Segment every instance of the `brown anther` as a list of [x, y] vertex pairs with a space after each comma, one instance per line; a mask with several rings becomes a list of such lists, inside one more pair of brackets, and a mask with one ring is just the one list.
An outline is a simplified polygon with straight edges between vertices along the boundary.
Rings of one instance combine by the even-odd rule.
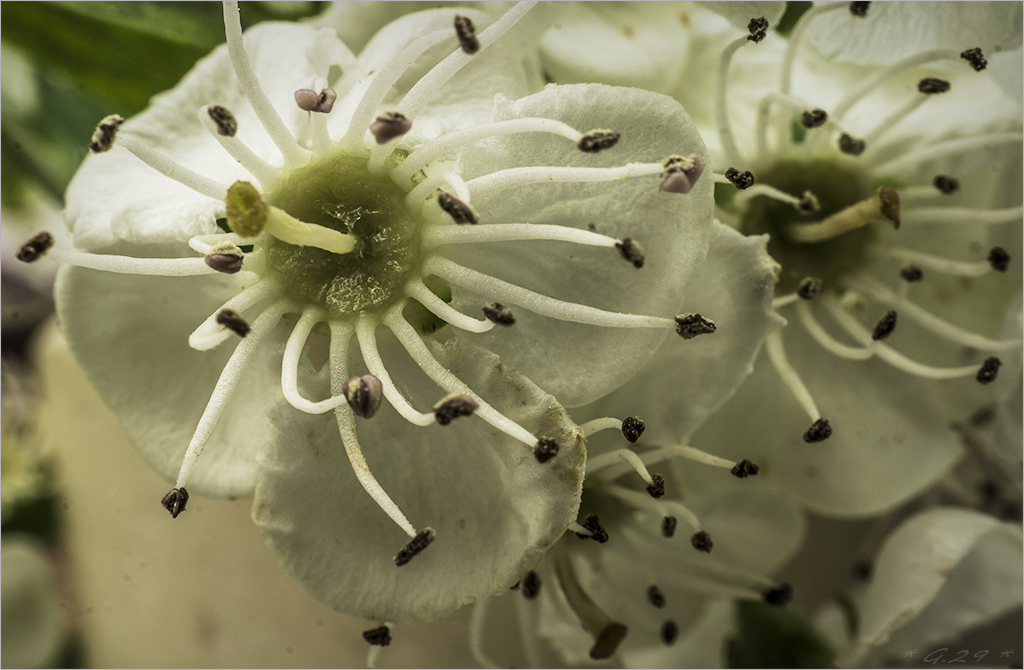
[[377, 628], [365, 631], [363, 633], [364, 640], [371, 645], [384, 647], [389, 645], [392, 640], [389, 627], [385, 625]]
[[121, 116], [114, 114], [106, 117], [98, 124], [92, 136], [89, 148], [94, 153], [102, 153], [111, 149], [114, 143], [119, 126], [125, 121]]
[[621, 137], [620, 133], [607, 129], [596, 129], [588, 132], [582, 136], [577, 145], [579, 150], [586, 153], [595, 153], [608, 148], [615, 146]]
[[510, 326], [515, 323], [515, 319], [511, 310], [505, 307], [500, 303], [495, 302], [485, 306], [481, 309], [487, 319], [496, 324], [506, 326]]
[[337, 94], [332, 88], [324, 88], [318, 93], [310, 89], [300, 89], [294, 92], [294, 98], [298, 107], [304, 111], [328, 114], [332, 109], [337, 98]]
[[35, 235], [22, 245], [16, 255], [16, 259], [22, 262], [29, 263], [33, 263], [46, 254], [47, 251], [54, 246], [55, 240], [51, 233], [44, 231]]
[[618, 249], [623, 258], [633, 264], [635, 268], [639, 269], [643, 267], [645, 260], [645, 255], [643, 247], [637, 242], [628, 237], [615, 244], [615, 248]]
[[813, 423], [803, 436], [804, 443], [815, 443], [823, 441], [829, 438], [832, 434], [832, 429], [827, 419], [821, 418]]
[[724, 174], [724, 175], [728, 181], [734, 185], [738, 190], [745, 190], [755, 183], [754, 175], [749, 171], [745, 171], [741, 172], [735, 168], [729, 167]]
[[996, 246], [992, 248], [987, 256], [987, 260], [993, 269], [999, 272], [1006, 272], [1011, 258], [1008, 252], [1004, 248]]
[[634, 445], [640, 438], [645, 430], [645, 423], [638, 416], [627, 417], [622, 421], [621, 430], [626, 440]]
[[713, 547], [713, 543], [709, 535], [706, 531], [700, 530], [691, 537], [691, 545], [697, 550], [706, 553], [710, 553]]
[[607, 532], [601, 524], [596, 514], [589, 514], [581, 525], [592, 534], [588, 535], [577, 533], [577, 536], [582, 539], [591, 539], [596, 541], [601, 544], [605, 543], [609, 540], [609, 536]]
[[980, 384], [989, 384], [997, 379], [998, 371], [1002, 364], [1001, 360], [995, 356], [986, 358], [977, 374], [976, 379]]
[[647, 596], [650, 603], [655, 607], [660, 609], [665, 607], [666, 602], [663, 592], [655, 585], [651, 585], [647, 590]]
[[866, 147], [864, 140], [856, 139], [844, 132], [839, 139], [839, 148], [842, 153], [854, 156], [858, 156], [863, 153]]
[[875, 341], [880, 341], [885, 339], [890, 336], [895, 329], [897, 322], [897, 313], [893, 310], [886, 311], [876, 324], [872, 332], [871, 339]]
[[234, 137], [238, 129], [238, 124], [237, 120], [231, 112], [223, 106], [216, 105], [212, 105], [207, 108], [208, 115], [214, 123], [219, 135], [227, 137]]
[[468, 17], [457, 15], [454, 18], [454, 27], [460, 46], [464, 53], [471, 55], [476, 54], [480, 49], [480, 42], [476, 35], [474, 26], [472, 22]]
[[880, 204], [880, 211], [881, 215], [893, 223], [895, 229], [899, 229], [900, 223], [900, 198], [898, 192], [890, 186], [883, 185], [879, 188], [878, 193]]
[[757, 475], [760, 467], [748, 459], [742, 459], [737, 462], [731, 470], [731, 474], [736, 477], [741, 479]]
[[672, 620], [666, 620], [662, 625], [660, 632], [660, 640], [667, 646], [672, 646], [675, 642], [678, 636], [678, 625]]
[[792, 600], [793, 593], [792, 586], [787, 582], [782, 582], [779, 586], [766, 589], [762, 593], [762, 598], [767, 603], [776, 606], [782, 606], [788, 603]]
[[425, 528], [417, 533], [400, 551], [396, 556], [394, 560], [396, 566], [400, 567], [407, 564], [417, 555], [429, 546], [434, 540], [436, 536], [432, 528]]
[[541, 581], [538, 575], [533, 571], [529, 571], [521, 581], [521, 587], [524, 598], [531, 600], [537, 596], [541, 587]]
[[900, 274], [901, 278], [909, 283], [920, 282], [923, 278], [923, 272], [921, 268], [913, 264], [909, 264], [900, 269]]
[[646, 487], [646, 490], [651, 497], [657, 499], [663, 497], [665, 494], [665, 480], [663, 476], [659, 474], [651, 474], [652, 483]]
[[968, 62], [975, 71], [983, 71], [987, 66], [988, 62], [984, 57], [981, 49], [976, 47], [961, 52], [960, 57]]
[[185, 487], [171, 489], [161, 500], [161, 505], [171, 514], [172, 518], [177, 518], [177, 516], [185, 510], [189, 495]]
[[769, 22], [763, 17], [751, 19], [747, 26], [749, 33], [747, 40], [756, 43], [758, 43], [765, 39], [769, 26]]
[[940, 94], [949, 91], [951, 86], [948, 81], [936, 78], [922, 78], [918, 84], [918, 88], [919, 92], [928, 95]]
[[855, 1], [850, 3], [849, 8], [852, 15], [861, 18], [866, 17], [869, 8], [872, 3], [868, 1]]
[[443, 399], [433, 407], [433, 409], [437, 423], [443, 426], [450, 424], [454, 419], [473, 415], [479, 408], [479, 404], [472, 398], [467, 395], [461, 394], [451, 394]]
[[674, 536], [677, 525], [677, 521], [676, 517], [670, 516], [664, 516], [662, 522], [662, 535], [667, 538], [670, 538]]
[[559, 449], [558, 445], [554, 440], [547, 438], [540, 438], [534, 449], [534, 456], [539, 463], [545, 463], [557, 456]]
[[803, 214], [808, 215], [817, 212], [820, 208], [820, 200], [810, 191], [804, 191], [799, 200], [796, 206], [796, 209]]
[[803, 127], [809, 129], [820, 127], [827, 121], [828, 115], [826, 111], [817, 107], [816, 109], [808, 110], [802, 112], [800, 120]]
[[231, 331], [242, 338], [246, 337], [249, 333], [251, 329], [248, 323], [236, 311], [229, 309], [222, 309], [216, 316], [215, 321], [220, 325]]
[[353, 376], [345, 382], [343, 389], [347, 402], [355, 415], [367, 419], [372, 418], [378, 411], [382, 403], [383, 395], [383, 388], [382, 383], [375, 375], [368, 374], [360, 376]]
[[958, 191], [960, 187], [959, 180], [951, 176], [945, 175], [938, 175], [933, 179], [933, 184], [942, 194], [949, 195]]
[[819, 294], [822, 288], [823, 284], [822, 280], [816, 277], [809, 277], [804, 278], [800, 283], [797, 290], [798, 297], [805, 300], [812, 300]]
[[412, 126], [412, 121], [399, 112], [386, 112], [380, 116], [376, 117], [374, 121], [370, 124], [369, 129], [375, 140], [378, 145], [384, 144], [409, 132]]
[[473, 209], [466, 203], [447, 192], [442, 192], [437, 196], [437, 201], [442, 210], [449, 214], [456, 224], [476, 224], [480, 221]]

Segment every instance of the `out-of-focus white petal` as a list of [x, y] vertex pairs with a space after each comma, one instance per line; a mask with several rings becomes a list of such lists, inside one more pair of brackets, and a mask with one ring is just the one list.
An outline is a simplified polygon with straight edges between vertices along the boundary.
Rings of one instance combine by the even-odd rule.
[[3, 630], [2, 663], [5, 668], [26, 668], [53, 667], [62, 642], [64, 627], [52, 568], [40, 542], [30, 536], [5, 534], [0, 551], [2, 558], [2, 614]]

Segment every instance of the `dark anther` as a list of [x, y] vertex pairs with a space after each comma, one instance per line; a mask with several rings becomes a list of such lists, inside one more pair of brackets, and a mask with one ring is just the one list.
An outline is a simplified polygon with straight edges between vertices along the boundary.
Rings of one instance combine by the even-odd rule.
[[515, 323], [515, 319], [511, 310], [496, 302], [483, 307], [482, 310], [487, 319], [499, 325], [510, 326]]
[[1006, 272], [1011, 257], [1005, 249], [997, 246], [992, 248], [988, 254], [987, 259], [993, 269], [1000, 272]]
[[373, 417], [380, 408], [383, 397], [383, 389], [381, 381], [375, 376], [369, 374], [360, 376], [353, 376], [345, 382], [344, 389], [345, 397], [354, 414], [359, 417], [368, 419]]
[[878, 189], [878, 194], [880, 201], [880, 214], [894, 224], [894, 229], [898, 229], [900, 225], [900, 200], [898, 192], [890, 186], [882, 186]]
[[211, 253], [204, 257], [205, 264], [216, 271], [227, 274], [234, 274], [240, 271], [243, 265], [244, 257], [235, 254], [221, 253]]
[[924, 94], [929, 95], [944, 93], [950, 90], [950, 82], [941, 79], [928, 77], [921, 79], [918, 84], [918, 91]]
[[475, 32], [475, 28], [472, 22], [468, 17], [457, 15], [454, 18], [454, 26], [457, 37], [463, 52], [470, 55], [476, 54], [480, 49], [480, 43]]
[[400, 551], [394, 559], [395, 565], [400, 567], [405, 565], [430, 545], [434, 540], [436, 536], [432, 528], [425, 528], [417, 533]]
[[726, 171], [724, 175], [737, 189], [744, 190], [755, 184], [754, 175], [749, 171], [741, 172], [734, 168], [730, 167]]
[[229, 137], [233, 137], [237, 134], [238, 125], [237, 121], [233, 114], [226, 108], [218, 105], [212, 105], [207, 108], [208, 115], [214, 123], [217, 129], [217, 133], [222, 136]]
[[582, 136], [578, 143], [578, 149], [583, 152], [588, 153], [595, 153], [614, 146], [620, 138], [620, 133], [605, 129], [596, 129], [588, 132]]
[[660, 631], [660, 637], [663, 643], [667, 646], [672, 646], [678, 637], [678, 625], [672, 620], [666, 620], [663, 624]]
[[977, 381], [983, 384], [989, 384], [997, 378], [999, 368], [1002, 364], [1000, 359], [993, 356], [985, 359], [976, 377]]
[[779, 586], [766, 589], [762, 593], [762, 598], [766, 603], [777, 606], [783, 606], [791, 601], [793, 593], [792, 586], [787, 582], [782, 582]]
[[694, 534], [691, 539], [692, 546], [697, 550], [706, 553], [710, 553], [713, 547], [713, 543], [708, 533], [702, 530]]
[[590, 658], [594, 660], [601, 660], [606, 659], [612, 656], [628, 632], [628, 628], [624, 625], [619, 623], [611, 623], [601, 630], [594, 645], [591, 649], [589, 653]]
[[896, 327], [897, 319], [897, 313], [893, 310], [886, 311], [876, 324], [871, 335], [871, 339], [875, 341], [883, 340], [890, 336]]
[[581, 539], [592, 539], [602, 544], [609, 540], [609, 536], [607, 532], [601, 524], [596, 514], [589, 514], [581, 525], [592, 533], [589, 535], [577, 533], [577, 537]]
[[996, 418], [996, 407], [993, 405], [985, 405], [976, 410], [967, 420], [971, 427], [982, 428], [991, 424]]
[[645, 429], [645, 423], [638, 417], [632, 416], [623, 419], [621, 428], [623, 435], [628, 442], [635, 444], [641, 437]]
[[521, 581], [521, 587], [524, 598], [531, 600], [537, 596], [541, 587], [541, 581], [538, 575], [533, 571], [529, 571]]
[[294, 92], [294, 98], [298, 107], [307, 112], [330, 113], [337, 98], [337, 94], [332, 88], [325, 88], [318, 93], [310, 89], [300, 89]]
[[177, 516], [185, 510], [189, 495], [186, 488], [174, 488], [163, 497], [160, 504], [171, 514], [172, 518], [177, 518]]
[[980, 48], [973, 48], [961, 52], [960, 57], [967, 61], [972, 66], [975, 71], [983, 71], [987, 66], [988, 62], [984, 57]]
[[623, 258], [630, 262], [638, 269], [643, 267], [645, 259], [645, 254], [642, 246], [631, 238], [628, 237], [615, 244], [616, 249], [618, 249]]
[[802, 112], [801, 117], [801, 124], [808, 129], [820, 127], [827, 121], [828, 115], [825, 110], [819, 108]]
[[839, 147], [840, 151], [846, 154], [856, 156], [860, 155], [865, 149], [866, 145], [863, 140], [856, 139], [845, 133], [841, 135], [839, 142]]
[[216, 314], [216, 322], [243, 338], [247, 336], [251, 329], [248, 323], [236, 312], [230, 309], [224, 309]]
[[664, 516], [662, 523], [662, 535], [667, 538], [671, 538], [674, 536], [677, 525], [677, 519], [672, 516]]
[[647, 590], [647, 596], [650, 603], [657, 608], [664, 608], [666, 601], [662, 592], [656, 585], [652, 585]]
[[646, 487], [646, 490], [651, 497], [656, 499], [665, 496], [665, 480], [663, 476], [659, 474], [652, 474], [652, 483]]
[[866, 16], [871, 3], [868, 1], [855, 1], [850, 3], [849, 10], [854, 16], [862, 18]]
[[364, 640], [371, 645], [384, 647], [389, 645], [392, 640], [389, 627], [387, 626], [382, 626], [377, 628], [365, 631], [363, 633]]
[[43, 231], [34, 236], [22, 245], [16, 255], [17, 260], [27, 263], [31, 263], [36, 261], [44, 255], [55, 243], [54, 237], [48, 232]]
[[118, 129], [124, 120], [121, 116], [114, 114], [106, 117], [98, 124], [93, 134], [89, 147], [93, 153], [100, 153], [108, 151], [113, 145]]
[[796, 206], [797, 210], [803, 214], [812, 214], [816, 212], [820, 209], [820, 200], [810, 191], [804, 191], [799, 200]]
[[437, 198], [438, 203], [442, 210], [449, 214], [456, 224], [477, 224], [479, 220], [476, 214], [470, 206], [453, 195], [443, 191]]
[[832, 429], [827, 419], [822, 418], [815, 421], [802, 437], [805, 443], [815, 443], [823, 441], [829, 438], [832, 434]]
[[960, 187], [959, 181], [954, 177], [946, 175], [937, 175], [933, 181], [933, 185], [942, 193], [946, 195], [952, 194], [958, 191]]
[[433, 409], [437, 423], [443, 426], [450, 424], [454, 419], [473, 415], [479, 408], [479, 404], [469, 396], [461, 394], [454, 394], [446, 397], [433, 407]]
[[758, 466], [748, 459], [743, 459], [738, 461], [731, 470], [731, 474], [738, 478], [746, 478], [749, 476], [756, 476], [759, 471], [759, 466]]
[[377, 144], [384, 144], [409, 132], [412, 126], [412, 121], [399, 112], [387, 112], [378, 117], [370, 124], [369, 129], [373, 135]]
[[823, 285], [822, 280], [816, 277], [809, 277], [802, 279], [797, 290], [797, 295], [802, 299], [807, 300], [811, 300], [818, 295]]
[[763, 17], [751, 19], [747, 27], [750, 34], [747, 38], [750, 41], [757, 43], [761, 42], [766, 37], [769, 26], [768, 21]]
[[923, 271], [917, 266], [910, 264], [903, 267], [900, 271], [900, 275], [902, 279], [910, 283], [922, 281], [923, 277]]
[[695, 337], [706, 334], [714, 333], [716, 329], [714, 322], [704, 318], [699, 314], [683, 314], [675, 317], [676, 327], [677, 334], [686, 340], [692, 339]]
[[851, 569], [851, 573], [854, 579], [858, 581], [867, 581], [871, 576], [873, 572], [873, 566], [870, 560], [866, 559], [861, 559], [854, 563]]
[[554, 440], [547, 438], [540, 438], [534, 449], [534, 453], [536, 460], [540, 463], [545, 463], [553, 458], [558, 454], [559, 448], [557, 444]]

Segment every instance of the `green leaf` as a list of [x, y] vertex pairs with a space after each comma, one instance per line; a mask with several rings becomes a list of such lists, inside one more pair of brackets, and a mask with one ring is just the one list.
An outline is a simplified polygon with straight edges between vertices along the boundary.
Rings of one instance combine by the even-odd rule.
[[789, 608], [782, 608], [755, 601], [737, 601], [736, 606], [739, 637], [730, 639], [727, 644], [727, 657], [730, 668], [831, 668], [835, 654], [809, 623]]
[[223, 15], [220, 3], [190, 2], [54, 2], [55, 6], [67, 12], [113, 26], [118, 26], [134, 32], [159, 38], [166, 41], [198, 48], [208, 52], [224, 41]]

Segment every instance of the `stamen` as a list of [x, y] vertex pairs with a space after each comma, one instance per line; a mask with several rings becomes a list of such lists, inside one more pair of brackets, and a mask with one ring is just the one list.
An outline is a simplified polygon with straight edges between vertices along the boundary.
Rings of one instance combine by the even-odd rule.
[[[907, 267], [927, 269], [942, 273], [967, 277], [977, 277], [986, 274], [992, 270], [992, 266], [988, 261], [972, 262], [951, 261], [911, 249], [896, 247], [878, 247], [871, 250], [873, 254], [880, 257], [886, 257], [896, 261], [910, 263]], [[916, 281], [920, 279], [910, 279], [903, 277], [908, 281]]]
[[643, 267], [645, 260], [645, 254], [642, 246], [637, 242], [628, 237], [619, 242], [614, 245], [620, 252], [623, 258], [633, 264], [635, 268], [639, 269]]
[[16, 255], [17, 260], [27, 263], [35, 262], [54, 246], [55, 242], [54, 238], [51, 233], [44, 231], [35, 235], [22, 245]]
[[686, 157], [674, 155], [667, 157], [662, 163], [667, 172], [659, 188], [664, 192], [683, 194], [689, 193], [703, 173], [705, 165], [703, 160], [698, 154], [692, 153]]
[[871, 4], [869, 1], [855, 1], [850, 3], [850, 12], [855, 16], [861, 18], [865, 17]]
[[801, 303], [797, 307], [797, 312], [802, 324], [806, 330], [819, 345], [827, 351], [841, 358], [849, 360], [866, 360], [875, 355], [875, 347], [871, 345], [863, 347], [851, 347], [836, 340], [829, 335], [815, 318], [809, 305]]
[[987, 66], [988, 62], [984, 57], [981, 49], [976, 47], [961, 52], [960, 57], [968, 62], [975, 71], [983, 71]]
[[[288, 338], [283, 357], [281, 378], [282, 392], [285, 398], [292, 406], [301, 411], [312, 414], [320, 414], [336, 408], [345, 402], [345, 397], [334, 397], [315, 403], [303, 398], [298, 389], [298, 367], [301, 354], [310, 333], [315, 325], [327, 319], [323, 309], [308, 306], [303, 309], [300, 317]], [[352, 333], [350, 328], [345, 336], [347, 342]]]
[[809, 129], [817, 128], [825, 124], [828, 119], [828, 115], [826, 111], [816, 107], [815, 109], [802, 112], [801, 117], [801, 123], [804, 128]]
[[[494, 328], [494, 319], [486, 320], [478, 320], [467, 316], [456, 310], [433, 293], [422, 281], [418, 276], [407, 282], [404, 289], [407, 295], [415, 299], [428, 310], [442, 320], [456, 328], [470, 332], [479, 333], [486, 332]], [[487, 308], [485, 307], [484, 311], [487, 316]]]
[[682, 314], [675, 317], [676, 330], [677, 334], [685, 340], [689, 340], [701, 335], [715, 333], [717, 328], [713, 321], [706, 319], [699, 314]]
[[1001, 247], [992, 247], [986, 259], [993, 269], [999, 272], [1006, 272], [1011, 258], [1007, 251]]
[[207, 116], [211, 121], [216, 131], [217, 135], [230, 138], [235, 137], [238, 129], [238, 125], [237, 120], [231, 112], [222, 106], [216, 105], [201, 107], [201, 111], [205, 110]]
[[295, 101], [298, 107], [304, 111], [323, 114], [330, 113], [337, 98], [337, 92], [330, 88], [324, 88], [318, 93], [311, 89], [299, 89], [295, 91], [294, 96]]
[[1024, 206], [1018, 206], [1001, 209], [983, 210], [967, 208], [941, 207], [908, 209], [903, 218], [905, 223], [912, 225], [927, 224], [959, 224], [966, 225], [1014, 223], [1019, 222], [1024, 213]]
[[728, 101], [728, 73], [731, 62], [736, 51], [750, 42], [758, 43], [765, 38], [768, 24], [763, 17], [759, 19], [752, 19], [748, 24], [749, 35], [740, 38], [727, 45], [720, 55], [717, 72], [716, 107], [716, 117], [721, 143], [728, 162], [736, 164], [742, 164], [743, 160], [735, 141], [728, 115], [729, 106]]
[[588, 438], [592, 435], [603, 430], [614, 429], [620, 429], [624, 422], [616, 418], [610, 417], [605, 417], [591, 420], [579, 426], [580, 430], [585, 438]]
[[897, 313], [891, 309], [883, 315], [877, 323], [872, 332], [871, 337], [872, 341], [880, 341], [890, 336], [895, 329], [897, 318]]
[[916, 165], [941, 159], [948, 156], [959, 156], [973, 150], [990, 151], [1001, 144], [1020, 145], [1024, 139], [1024, 134], [1017, 132], [1001, 132], [999, 133], [979, 134], [967, 137], [932, 143], [921, 148], [909, 151], [874, 168], [875, 172], [879, 174], [903, 174]]
[[918, 91], [926, 95], [932, 95], [944, 93], [949, 91], [951, 86], [948, 81], [932, 77], [921, 79], [918, 84]]
[[860, 139], [856, 139], [844, 132], [839, 139], [839, 148], [842, 153], [854, 156], [858, 156], [863, 153], [866, 147], [866, 142]]
[[611, 619], [586, 593], [579, 583], [568, 557], [563, 552], [554, 552], [553, 559], [556, 577], [568, 603], [586, 630], [592, 635], [595, 643], [588, 654], [592, 660], [601, 660], [612, 657], [629, 630], [626, 626]]
[[374, 137], [377, 144], [384, 144], [392, 140], [402, 136], [409, 132], [412, 127], [412, 122], [399, 112], [387, 112], [382, 115], [377, 117], [369, 126], [369, 130]]
[[[735, 196], [734, 201], [737, 207], [743, 208], [753, 197], [767, 197], [790, 205], [802, 212], [806, 213], [816, 211], [819, 207], [816, 197], [808, 191], [801, 197], [793, 196], [769, 185], [756, 184], [751, 186], [736, 186], [743, 191]], [[737, 183], [730, 178], [731, 183]], [[727, 179], [730, 173], [727, 171]]]
[[125, 120], [120, 116], [115, 114], [105, 117], [97, 126], [91, 140], [89, 147], [93, 153], [102, 153], [110, 150], [114, 143], [118, 129]]
[[222, 311], [228, 309], [239, 313], [267, 298], [278, 293], [279, 289], [277, 283], [269, 279], [262, 279], [254, 285], [237, 294], [222, 305], [220, 309], [204, 321], [189, 337], [189, 346], [199, 351], [206, 351], [215, 347], [230, 337], [230, 332], [217, 323], [216, 316]]
[[437, 200], [438, 205], [450, 216], [456, 224], [477, 224], [479, 220], [478, 216], [469, 204], [460, 200], [450, 193], [443, 192], [438, 195]]
[[800, 284], [796, 293], [803, 300], [807, 301], [811, 300], [818, 295], [822, 288], [823, 284], [822, 280], [816, 277], [809, 277], [803, 279]]
[[21, 247], [17, 255], [18, 260], [25, 262], [34, 262], [43, 256], [73, 266], [121, 274], [145, 275], [175, 277], [214, 274], [216, 270], [208, 266], [204, 258], [181, 258], [161, 259], [139, 258], [124, 256], [96, 254], [50, 246], [53, 242], [52, 236], [45, 232], [36, 235]]
[[674, 536], [677, 525], [677, 519], [673, 516], [664, 516], [662, 522], [662, 529], [661, 529], [663, 537], [667, 538], [671, 538]]
[[803, 441], [807, 443], [817, 443], [828, 439], [832, 434], [832, 429], [828, 420], [821, 417], [813, 423], [803, 436]]
[[338, 254], [347, 254], [355, 248], [355, 236], [337, 231], [323, 226], [306, 223], [295, 218], [278, 208], [267, 205], [258, 190], [249, 182], [237, 181], [228, 189], [225, 201], [227, 222], [230, 229], [241, 238], [255, 237], [264, 231], [286, 243], [301, 246], [312, 246]]
[[494, 670], [500, 667], [488, 657], [484, 651], [482, 642], [486, 623], [487, 613], [492, 599], [486, 596], [477, 601], [473, 606], [469, 628], [468, 640], [471, 653], [478, 667]]
[[612, 168], [599, 168], [538, 166], [511, 168], [496, 171], [471, 180], [465, 183], [475, 196], [487, 195], [500, 190], [520, 187], [526, 185], [542, 183], [595, 183], [615, 181], [650, 175], [660, 174], [664, 169], [662, 163], [630, 163], [623, 166]]
[[448, 185], [458, 198], [467, 203], [471, 198], [470, 192], [465, 182], [460, 175], [449, 170], [433, 174], [422, 181], [406, 195], [406, 205], [412, 213], [421, 212], [429, 222], [440, 224], [444, 219], [439, 205], [434, 211], [426, 207], [428, 203], [438, 204], [433, 193], [444, 185]]
[[601, 524], [596, 514], [589, 514], [582, 525], [587, 534], [576, 533], [582, 539], [592, 539], [602, 544], [608, 542], [609, 536], [607, 532]]
[[933, 179], [933, 184], [942, 194], [949, 195], [958, 191], [960, 187], [959, 179], [946, 175], [938, 175]]
[[905, 265], [900, 271], [900, 275], [903, 280], [909, 283], [913, 283], [920, 282], [923, 278], [923, 272], [921, 268], [915, 265]]
[[762, 599], [767, 603], [776, 606], [782, 606], [789, 603], [792, 599], [793, 593], [792, 587], [788, 582], [784, 582], [775, 587], [769, 588], [762, 592]]
[[512, 311], [504, 306], [500, 303], [495, 302], [484, 306], [482, 310], [486, 318], [492, 322], [499, 325], [508, 326], [514, 325], [515, 321]]
[[749, 171], [741, 172], [734, 168], [731, 167], [726, 170], [725, 175], [726, 179], [740, 190], [744, 190], [750, 188], [754, 183], [754, 175]]
[[237, 245], [229, 242], [223, 242], [214, 246], [204, 258], [206, 265], [215, 271], [226, 274], [235, 274], [241, 270], [243, 266], [245, 254]]
[[375, 318], [369, 314], [364, 312], [357, 317], [356, 326], [357, 339], [366, 366], [373, 375], [379, 379], [382, 385], [384, 395], [392, 406], [407, 420], [415, 425], [424, 426], [431, 425], [436, 421], [433, 413], [422, 413], [414, 409], [397, 388], [389, 375], [377, 349], [375, 333], [377, 322]]
[[383, 398], [383, 388], [380, 380], [372, 375], [351, 376], [344, 384], [344, 395], [348, 404], [356, 416], [367, 419], [372, 418], [379, 411]]
[[639, 492], [614, 485], [608, 485], [603, 490], [640, 509], [651, 510], [668, 517], [668, 512], [673, 512], [672, 516], [681, 516], [697, 533], [703, 529], [696, 515], [687, 507], [677, 500], [655, 500]]
[[647, 596], [650, 603], [655, 607], [660, 609], [665, 607], [666, 602], [663, 593], [656, 585], [651, 585], [647, 591]]
[[463, 51], [468, 55], [475, 55], [481, 48], [480, 43], [475, 33], [475, 28], [471, 20], [467, 17], [456, 15], [454, 18], [454, 26], [458, 40]]
[[171, 514], [172, 518], [176, 518], [181, 512], [185, 511], [189, 495], [186, 488], [174, 488], [163, 497], [160, 504]]
[[765, 347], [773, 366], [786, 386], [808, 416], [815, 422], [822, 418], [820, 413], [810, 393], [791, 364], [786, 356], [780, 331], [774, 331], [766, 339]]
[[660, 631], [660, 637], [663, 643], [667, 646], [672, 646], [675, 642], [678, 636], [678, 625], [672, 620], [666, 620], [663, 624]]
[[635, 444], [641, 437], [645, 430], [645, 423], [639, 417], [631, 416], [622, 420], [621, 424], [621, 428], [623, 435], [628, 442]]
[[[593, 536], [593, 532], [573, 520], [567, 525], [567, 531], [573, 532], [581, 539], [588, 539]], [[519, 584], [518, 583], [511, 588], [515, 589], [518, 588]]]
[[558, 445], [554, 440], [547, 438], [540, 438], [534, 448], [534, 456], [539, 463], [545, 463], [557, 456], [559, 449]]
[[[639, 244], [627, 238], [621, 241], [596, 233], [567, 226], [544, 224], [514, 223], [480, 224], [469, 227], [446, 225], [429, 225], [424, 227], [421, 236], [423, 247], [429, 250], [441, 245], [514, 241], [559, 241], [595, 247], [616, 248], [628, 244], [639, 249], [642, 256], [642, 249]], [[626, 254], [620, 247], [620, 253]]]
[[854, 204], [816, 223], [795, 223], [787, 226], [786, 233], [791, 241], [801, 243], [814, 243], [828, 240], [876, 221], [887, 220], [892, 223], [894, 228], [898, 228], [901, 222], [899, 195], [895, 190], [888, 186], [879, 187], [878, 195]]
[[400, 567], [407, 564], [417, 555], [427, 548], [434, 540], [436, 535], [432, 528], [426, 528], [414, 536], [400, 551], [396, 556], [394, 560], [396, 566]]
[[731, 474], [740, 479], [744, 479], [750, 476], [756, 476], [759, 472], [759, 467], [748, 459], [742, 459], [737, 462], [731, 470]]
[[651, 475], [653, 482], [645, 488], [646, 490], [651, 497], [656, 499], [661, 498], [665, 495], [665, 481], [663, 475], [658, 474]]
[[700, 531], [691, 536], [691, 545], [697, 550], [706, 553], [710, 553], [713, 547], [713, 543], [709, 534], [705, 531]]
[[124, 133], [117, 133], [115, 144], [129, 151], [150, 167], [171, 179], [201, 194], [219, 201], [224, 199], [228, 187], [216, 181], [203, 176], [177, 163], [157, 152], [132, 135]]
[[528, 600], [534, 599], [539, 593], [541, 586], [541, 581], [536, 572], [531, 570], [524, 577], [521, 582], [523, 597]]
[[998, 370], [1002, 364], [1001, 360], [996, 357], [988, 357], [983, 363], [976, 376], [977, 381], [983, 384], [988, 384], [992, 382], [997, 378]]
[[805, 13], [798, 22], [791, 35], [783, 61], [779, 89], [781, 93], [787, 95], [791, 93], [792, 72], [796, 54], [799, 48], [803, 44], [808, 25], [812, 22], [814, 18], [824, 13], [843, 9], [843, 5], [839, 3], [823, 3], [814, 6]]
[[595, 153], [612, 147], [616, 145], [621, 136], [620, 133], [607, 129], [595, 129], [588, 132], [581, 137], [577, 145], [579, 150], [585, 153]]
[[245, 338], [251, 330], [249, 324], [237, 313], [229, 309], [224, 309], [216, 314], [216, 322], [240, 337]]
[[311, 153], [300, 146], [285, 125], [264, 92], [254, 71], [251, 66], [244, 45], [237, 1], [224, 2], [223, 11], [227, 45], [230, 59], [242, 92], [252, 107], [261, 124], [283, 155], [286, 169], [306, 164]]
[[390, 633], [390, 628], [386, 625], [377, 628], [365, 631], [363, 633], [364, 640], [371, 645], [375, 646], [384, 647], [390, 645], [392, 639]]
[[947, 91], [949, 87], [949, 83], [936, 79], [922, 79], [918, 86], [919, 91], [926, 95], [916, 96], [911, 98], [880, 121], [875, 126], [860, 142], [859, 150], [854, 152], [848, 151], [840, 145], [841, 152], [857, 155], [863, 152], [865, 146], [875, 146], [878, 140], [901, 121], [916, 110], [927, 101], [932, 94], [944, 92], [941, 88], [941, 84], [945, 84]]
[[[631, 453], [644, 467], [671, 457], [681, 457], [706, 465], [733, 470], [734, 475], [738, 463], [712, 455], [692, 447], [676, 445], [658, 448], [646, 451], [642, 454], [637, 454], [629, 450], [617, 450], [600, 454], [589, 459], [587, 465], [588, 475], [595, 475], [604, 480], [613, 480], [631, 468], [637, 469], [632, 459], [619, 453], [621, 451]], [[750, 469], [749, 474], [756, 474], [757, 466], [748, 461]], [[631, 465], [621, 463], [622, 459], [628, 461]]]
[[444, 426], [449, 424], [456, 418], [471, 416], [479, 409], [479, 404], [470, 397], [463, 394], [451, 394], [432, 407], [438, 424]]

